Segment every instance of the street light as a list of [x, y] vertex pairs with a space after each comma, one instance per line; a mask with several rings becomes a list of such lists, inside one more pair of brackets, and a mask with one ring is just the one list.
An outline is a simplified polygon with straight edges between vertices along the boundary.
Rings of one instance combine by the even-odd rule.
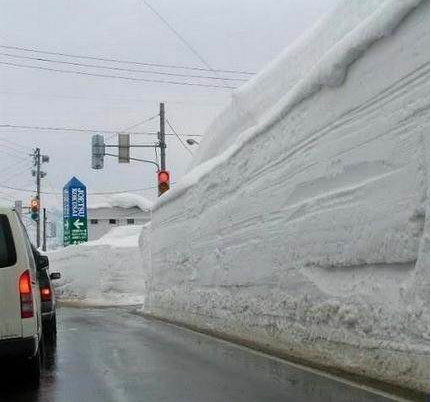
[[199, 144], [196, 140], [192, 139], [188, 139], [186, 140], [187, 144], [192, 145], [199, 145]]

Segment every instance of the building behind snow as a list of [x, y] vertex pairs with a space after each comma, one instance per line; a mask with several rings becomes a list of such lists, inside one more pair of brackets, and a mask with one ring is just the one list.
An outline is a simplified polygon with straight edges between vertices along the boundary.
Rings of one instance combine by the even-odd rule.
[[90, 241], [99, 239], [107, 233], [114, 227], [128, 225], [143, 225], [151, 220], [151, 202], [142, 197], [130, 194], [118, 194], [102, 203], [95, 204], [88, 206], [88, 240]]

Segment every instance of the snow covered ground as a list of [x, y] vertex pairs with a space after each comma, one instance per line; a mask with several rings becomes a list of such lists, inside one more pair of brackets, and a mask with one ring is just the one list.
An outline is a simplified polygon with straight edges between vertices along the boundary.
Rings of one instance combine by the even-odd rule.
[[135, 225], [117, 227], [98, 240], [54, 251], [48, 253], [51, 272], [61, 272], [62, 278], [55, 282], [56, 292], [60, 299], [91, 304], [105, 305], [126, 304], [142, 304], [144, 299], [142, 291], [145, 287], [140, 250], [138, 245], [140, 236], [143, 226]]
[[429, 2], [417, 0], [344, 1], [311, 31], [283, 53], [252, 81], [233, 94], [232, 101], [210, 127], [202, 143], [191, 171], [153, 206], [152, 225], [144, 230], [140, 242], [144, 263], [146, 291], [144, 309], [152, 314], [245, 339], [318, 365], [328, 366], [418, 390], [428, 390], [429, 379]]

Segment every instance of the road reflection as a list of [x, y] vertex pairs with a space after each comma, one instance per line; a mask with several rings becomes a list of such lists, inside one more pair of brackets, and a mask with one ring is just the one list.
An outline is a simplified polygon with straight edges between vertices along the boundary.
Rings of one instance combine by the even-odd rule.
[[45, 349], [41, 382], [42, 386], [38, 389], [32, 389], [22, 371], [22, 367], [17, 362], [11, 361], [4, 361], [0, 362], [0, 402], [45, 402], [50, 400], [47, 396], [47, 390], [51, 389], [55, 382], [57, 366], [57, 340], [56, 339], [44, 339], [44, 349]]

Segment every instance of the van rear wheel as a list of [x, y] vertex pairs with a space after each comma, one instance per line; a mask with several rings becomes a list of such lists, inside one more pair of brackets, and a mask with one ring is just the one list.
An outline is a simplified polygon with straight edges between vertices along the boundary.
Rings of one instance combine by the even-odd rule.
[[54, 314], [52, 318], [48, 320], [44, 323], [44, 333], [47, 338], [48, 341], [52, 341], [55, 340], [57, 332], [57, 326], [56, 315]]
[[41, 374], [42, 366], [43, 342], [41, 340], [38, 350], [37, 354], [31, 358], [25, 361], [25, 371], [28, 376], [29, 382], [31, 388], [35, 388], [39, 387]]

